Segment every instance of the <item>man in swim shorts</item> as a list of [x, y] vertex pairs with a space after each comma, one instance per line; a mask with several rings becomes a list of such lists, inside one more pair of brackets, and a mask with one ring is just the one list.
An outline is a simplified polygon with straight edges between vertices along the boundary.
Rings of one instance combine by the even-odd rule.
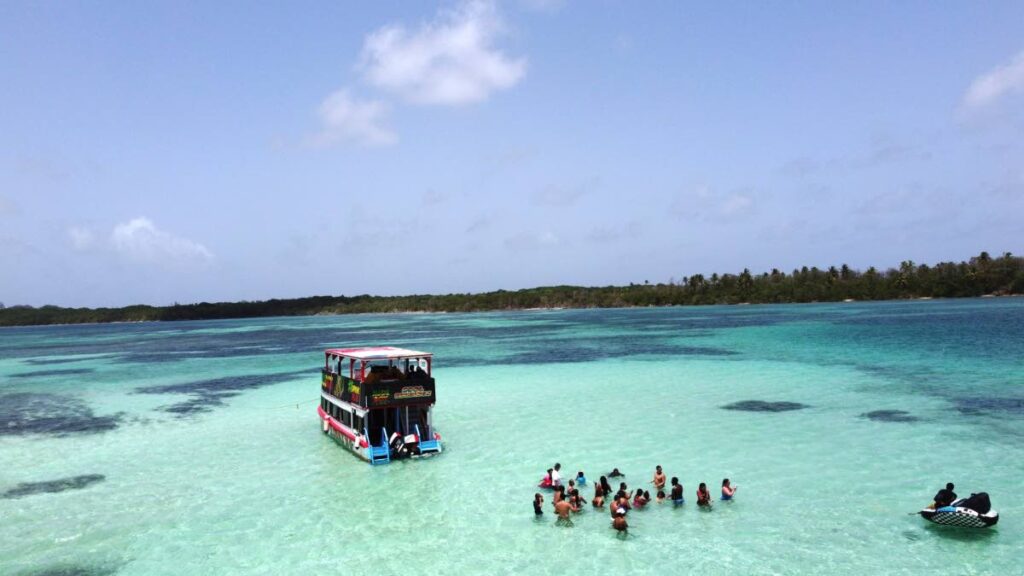
[[614, 529], [620, 532], [626, 532], [628, 529], [628, 524], [625, 518], [625, 514], [615, 514], [612, 519], [612, 525]]
[[564, 499], [555, 504], [555, 512], [560, 520], [569, 520], [569, 515], [572, 510], [572, 505], [566, 500]]
[[670, 497], [675, 505], [680, 505], [684, 503], [683, 486], [679, 482], [677, 477], [673, 477], [671, 480], [671, 488]]
[[657, 490], [663, 489], [665, 485], [666, 481], [666, 477], [664, 474], [660, 465], [657, 465], [655, 473], [652, 482]]

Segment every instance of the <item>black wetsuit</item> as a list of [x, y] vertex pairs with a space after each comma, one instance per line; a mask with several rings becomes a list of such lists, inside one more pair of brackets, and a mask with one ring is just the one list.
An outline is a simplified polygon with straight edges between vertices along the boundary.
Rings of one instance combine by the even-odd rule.
[[950, 490], [943, 488], [934, 496], [935, 507], [939, 508], [951, 505], [952, 503], [956, 501], [957, 497], [956, 493]]

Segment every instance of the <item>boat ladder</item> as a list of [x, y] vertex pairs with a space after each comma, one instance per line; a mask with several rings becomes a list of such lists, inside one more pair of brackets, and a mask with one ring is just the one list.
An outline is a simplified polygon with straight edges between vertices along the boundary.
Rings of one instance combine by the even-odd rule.
[[[418, 447], [421, 453], [434, 452], [440, 452], [441, 450], [440, 444], [438, 440], [434, 438], [430, 438], [428, 439], [420, 433], [420, 428], [418, 423], [415, 427], [416, 434], [419, 439]], [[429, 427], [428, 429], [427, 428], [429, 434]]]
[[[370, 462], [371, 465], [386, 464], [390, 462], [390, 448], [386, 428], [382, 428], [382, 444], [379, 446], [375, 446], [370, 442], [369, 450]], [[369, 441], [370, 437], [367, 430], [365, 428], [364, 433]]]

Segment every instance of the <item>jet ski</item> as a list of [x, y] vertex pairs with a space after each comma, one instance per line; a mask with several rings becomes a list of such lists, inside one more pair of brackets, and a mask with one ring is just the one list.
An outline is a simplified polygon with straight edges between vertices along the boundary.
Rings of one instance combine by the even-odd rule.
[[987, 528], [997, 524], [999, 517], [998, 511], [992, 510], [988, 494], [984, 492], [973, 494], [967, 498], [958, 499], [948, 506], [937, 508], [925, 508], [918, 513], [923, 517], [936, 524], [974, 528]]

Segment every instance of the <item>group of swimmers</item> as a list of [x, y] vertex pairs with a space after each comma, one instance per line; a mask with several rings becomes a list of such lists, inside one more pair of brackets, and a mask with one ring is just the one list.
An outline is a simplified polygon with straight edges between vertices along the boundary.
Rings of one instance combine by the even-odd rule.
[[[642, 509], [652, 500], [650, 491], [638, 489], [629, 492], [626, 482], [620, 482], [618, 490], [613, 494], [608, 478], [625, 477], [618, 469], [614, 468], [607, 476], [601, 476], [598, 482], [594, 482], [594, 496], [590, 503], [596, 509], [603, 508], [608, 501], [614, 529], [623, 532], [628, 530], [626, 515], [631, 509]], [[561, 465], [557, 462], [552, 469], [548, 469], [538, 487], [554, 490], [552, 500], [559, 523], [571, 524], [570, 513], [577, 513], [583, 510], [586, 501], [580, 494], [580, 488], [587, 485], [587, 480], [583, 471], [579, 471], [574, 479], [569, 479], [566, 486], [562, 484]], [[667, 478], [659, 464], [651, 481], [656, 491], [654, 501], [659, 504], [670, 500], [674, 506], [680, 506], [685, 502], [683, 486], [676, 477], [671, 477], [669, 493], [665, 492]], [[706, 484], [701, 481], [696, 493], [696, 501], [698, 506], [710, 508], [712, 499]], [[733, 498], [738, 487], [731, 485], [730, 480], [726, 478], [722, 480], [721, 500], [727, 501]], [[533, 503], [535, 515], [539, 516], [543, 514], [542, 506], [545, 498], [536, 492]]]

